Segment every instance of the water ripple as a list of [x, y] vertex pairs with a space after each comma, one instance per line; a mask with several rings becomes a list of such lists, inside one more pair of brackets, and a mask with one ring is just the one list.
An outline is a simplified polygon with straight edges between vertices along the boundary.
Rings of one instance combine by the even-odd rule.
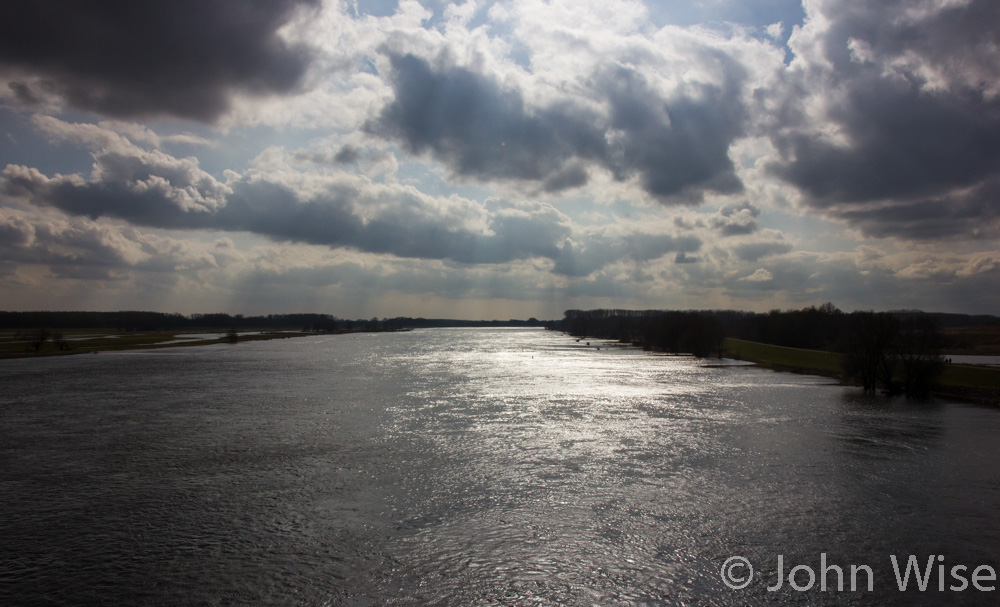
[[[338, 336], [169, 351], [2, 362], [0, 403], [0, 605], [576, 605], [909, 604], [893, 589], [887, 554], [947, 554], [950, 562], [996, 565], [1000, 533], [994, 523], [1000, 500], [996, 411], [939, 402], [916, 407], [897, 401], [864, 398], [821, 379], [653, 354], [621, 347], [587, 347], [559, 334], [530, 330], [436, 330], [387, 335]], [[768, 593], [776, 554], [812, 563], [824, 551], [841, 562], [882, 563], [875, 595]], [[729, 590], [717, 575], [723, 560], [738, 553], [758, 564], [759, 580], [743, 591]], [[981, 596], [951, 594], [950, 604], [974, 604]]]

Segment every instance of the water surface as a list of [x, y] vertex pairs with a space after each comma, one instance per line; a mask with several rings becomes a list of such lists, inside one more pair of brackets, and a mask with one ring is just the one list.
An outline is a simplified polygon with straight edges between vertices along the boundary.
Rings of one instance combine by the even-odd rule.
[[[4, 361], [0, 366], [0, 604], [277, 605], [528, 605], [996, 604], [997, 593], [942, 591], [898, 591], [889, 557], [944, 555], [946, 565], [998, 566], [1000, 494], [1000, 411], [947, 402], [914, 403], [867, 396], [825, 380], [618, 347], [588, 347], [560, 334], [536, 330], [458, 329], [318, 337], [165, 350]], [[776, 556], [818, 570], [821, 554], [843, 568], [862, 563], [872, 567], [874, 592], [767, 591], [777, 581]], [[748, 558], [756, 578], [743, 590], [724, 585], [719, 569], [734, 554]]]

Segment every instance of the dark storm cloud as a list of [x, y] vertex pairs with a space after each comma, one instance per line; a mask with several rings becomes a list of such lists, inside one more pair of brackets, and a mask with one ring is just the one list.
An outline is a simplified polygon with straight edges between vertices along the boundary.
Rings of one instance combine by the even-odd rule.
[[151, 226], [173, 229], [197, 228], [202, 227], [203, 218], [194, 213], [187, 213], [166, 195], [162, 188], [140, 188], [132, 184], [114, 181], [87, 182], [82, 180], [60, 176], [50, 179], [32, 169], [10, 165], [3, 172], [0, 182], [0, 194], [16, 199], [22, 199], [33, 203], [57, 208], [70, 215], [89, 217], [93, 219], [103, 216], [119, 218], [136, 225]]
[[608, 167], [621, 179], [638, 172], [645, 190], [658, 197], [674, 196], [693, 190], [696, 195], [702, 190], [730, 193], [741, 191], [742, 187], [728, 153], [729, 146], [743, 131], [745, 115], [740, 93], [741, 82], [745, 76], [744, 70], [731, 58], [719, 52], [704, 51], [709, 57], [703, 58], [717, 65], [723, 76], [723, 85], [691, 84], [683, 94], [666, 100], [653, 89], [639, 71], [622, 66], [609, 69], [597, 78], [597, 89], [606, 95], [611, 107], [610, 128], [624, 134], [609, 150]]
[[510, 179], [542, 182], [546, 192], [584, 185], [588, 176], [580, 161], [596, 163], [610, 171], [618, 181], [637, 176], [644, 190], [662, 199], [682, 195], [700, 196], [701, 191], [735, 192], [742, 188], [727, 153], [730, 143], [743, 132], [745, 116], [738, 92], [745, 72], [729, 56], [706, 52], [723, 75], [723, 85], [691, 84], [684, 94], [665, 100], [636, 69], [623, 66], [605, 69], [591, 80], [595, 96], [607, 102], [611, 112], [605, 116], [569, 100], [541, 108], [529, 108], [518, 90], [504, 88], [487, 77], [458, 66], [436, 67], [414, 55], [392, 55], [392, 83], [396, 97], [367, 128], [373, 133], [401, 141], [413, 153], [429, 152], [458, 174], [484, 179]]
[[483, 234], [448, 225], [438, 217], [412, 211], [420, 202], [403, 198], [394, 201], [395, 211], [364, 222], [351, 211], [352, 203], [365, 195], [352, 187], [329, 187], [322, 195], [303, 201], [287, 187], [266, 182], [244, 182], [236, 185], [225, 206], [207, 221], [212, 229], [249, 231], [279, 240], [331, 246], [345, 246], [372, 253], [385, 253], [405, 258], [446, 259], [462, 263], [502, 263], [534, 256], [554, 256], [557, 243], [569, 230], [550, 217], [535, 214], [522, 218], [494, 215], [489, 224], [493, 234]]
[[395, 97], [369, 129], [383, 136], [402, 140], [411, 153], [429, 152], [446, 163], [458, 174], [475, 176], [483, 179], [504, 178], [543, 180], [562, 169], [566, 161], [574, 156], [593, 157], [603, 154], [603, 134], [593, 127], [598, 117], [578, 108], [570, 106], [550, 108], [537, 114], [529, 114], [520, 92], [502, 89], [497, 83], [459, 66], [435, 71], [427, 61], [412, 55], [391, 56]]
[[[825, 118], [844, 135], [837, 144], [810, 132], [809, 127], [772, 132], [772, 138], [785, 160], [770, 167], [772, 173], [797, 186], [806, 196], [806, 204], [856, 226], [869, 235], [926, 238], [946, 237], [973, 232], [984, 218], [996, 222], [996, 213], [988, 212], [966, 192], [982, 188], [1000, 169], [1000, 63], [996, 58], [996, 24], [1000, 22], [1000, 4], [992, 0], [974, 0], [967, 5], [936, 10], [906, 2], [840, 2], [827, 16], [831, 26], [818, 35], [823, 57], [833, 68], [821, 75], [835, 100]], [[803, 81], [800, 91], [812, 86]]]
[[66, 178], [48, 179], [35, 172], [7, 167], [0, 191], [6, 195], [57, 208], [66, 213], [96, 219], [103, 216], [122, 219], [139, 226], [175, 229], [206, 229], [253, 232], [278, 240], [322, 245], [354, 247], [365, 251], [391, 253], [406, 257], [442, 258], [466, 255], [469, 247], [464, 241], [471, 236], [467, 233], [450, 231], [414, 217], [396, 216], [392, 220], [378, 219], [365, 223], [350, 211], [350, 202], [361, 194], [357, 190], [330, 188], [320, 197], [304, 200], [286, 186], [265, 181], [243, 181], [234, 185], [223, 206], [215, 212], [185, 210], [172, 199], [168, 188], [141, 188], [120, 181], [92, 182]]
[[[570, 242], [574, 232], [566, 217], [547, 204], [490, 201], [484, 209], [474, 205], [460, 208], [458, 213], [479, 213], [482, 229], [468, 227], [453, 217], [453, 210], [438, 207], [441, 202], [406, 188], [366, 190], [350, 183], [335, 183], [309, 189], [316, 192], [305, 196], [283, 184], [256, 178], [239, 180], [226, 185], [205, 181], [203, 175], [189, 167], [176, 167], [168, 180], [164, 175], [166, 163], [145, 165], [142, 158], [134, 158], [131, 166], [128, 180], [101, 162], [109, 155], [97, 155], [97, 173], [110, 177], [110, 181], [86, 180], [77, 175], [48, 177], [36, 170], [18, 166], [7, 166], [0, 179], [0, 196], [30, 204], [52, 207], [74, 216], [117, 218], [138, 226], [158, 228], [249, 232], [282, 241], [348, 248], [406, 258], [447, 260], [467, 264], [494, 264], [534, 258], [552, 259], [557, 273], [580, 277], [622, 259], [648, 261], [672, 252], [696, 252], [702, 244], [696, 237], [640, 234], [618, 236], [586, 235], [576, 249]], [[12, 242], [26, 239], [26, 226], [12, 224], [1, 226]], [[373, 217], [363, 218], [356, 213], [361, 206], [382, 209]]]
[[848, 103], [834, 112], [835, 121], [847, 128], [851, 142], [847, 148], [802, 135], [795, 136], [781, 143], [796, 158], [793, 162], [775, 168], [775, 172], [810, 195], [814, 205], [821, 207], [839, 201], [860, 201], [933, 195], [973, 184], [1000, 169], [1000, 103], [989, 102], [970, 94], [930, 94], [922, 92], [913, 85], [867, 75], [852, 81]]
[[[682, 263], [703, 246], [698, 237], [637, 233], [611, 235], [603, 233], [575, 234], [568, 219], [549, 204], [490, 200], [483, 208], [470, 202], [448, 209], [449, 202], [426, 197], [409, 188], [363, 187], [347, 181], [311, 185], [307, 196], [283, 184], [259, 178], [246, 178], [223, 184], [209, 180], [192, 165], [170, 163], [160, 156], [139, 156], [123, 159], [120, 154], [96, 154], [95, 174], [109, 178], [87, 180], [77, 175], [48, 177], [34, 169], [11, 165], [0, 176], [0, 196], [30, 204], [52, 207], [74, 216], [119, 218], [134, 225], [157, 228], [251, 232], [280, 241], [348, 248], [406, 258], [446, 260], [466, 264], [494, 264], [535, 258], [552, 260], [555, 274], [584, 277], [622, 259], [643, 263], [674, 253]], [[2, 226], [12, 241], [26, 239], [23, 225]], [[362, 218], [357, 211], [364, 208], [379, 209], [374, 216]], [[457, 218], [464, 215], [474, 218], [469, 226]]]
[[318, 5], [318, 0], [108, 0], [93, 2], [66, 0], [14, 0], [5, 4], [0, 26], [0, 70], [41, 79], [42, 91], [32, 91], [25, 82], [14, 81], [18, 97], [26, 102], [43, 93], [56, 93], [77, 107], [119, 117], [165, 114], [202, 120], [214, 120], [228, 108], [230, 95], [237, 90], [253, 93], [286, 93], [297, 87], [311, 58], [305, 48], [288, 45], [275, 34], [298, 6]]
[[898, 237], [913, 240], [930, 240], [955, 237], [976, 238], [994, 238], [1000, 235], [1000, 179], [993, 179], [978, 187], [943, 197], [866, 205], [838, 205], [828, 209], [827, 213], [860, 229], [865, 235], [875, 237]]
[[589, 178], [587, 170], [582, 166], [578, 164], [571, 164], [560, 171], [548, 177], [543, 184], [543, 189], [547, 192], [555, 192], [585, 185]]

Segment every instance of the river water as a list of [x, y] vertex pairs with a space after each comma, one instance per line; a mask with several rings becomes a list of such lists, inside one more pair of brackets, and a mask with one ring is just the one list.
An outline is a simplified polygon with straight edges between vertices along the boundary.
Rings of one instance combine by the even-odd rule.
[[[997, 605], [998, 591], [980, 591], [972, 582], [976, 567], [1000, 567], [1000, 411], [952, 402], [914, 403], [864, 395], [817, 377], [782, 374], [720, 361], [658, 355], [605, 344], [599, 349], [555, 332], [515, 329], [443, 329], [391, 334], [340, 335], [166, 350], [0, 361], [0, 605], [736, 605]], [[744, 589], [731, 589], [720, 574], [733, 556], [743, 556], [755, 572]], [[932, 576], [921, 593], [912, 572], [900, 592], [891, 557], [904, 574], [911, 554]], [[981, 568], [978, 586], [996, 587]], [[845, 571], [842, 592], [832, 564]]]

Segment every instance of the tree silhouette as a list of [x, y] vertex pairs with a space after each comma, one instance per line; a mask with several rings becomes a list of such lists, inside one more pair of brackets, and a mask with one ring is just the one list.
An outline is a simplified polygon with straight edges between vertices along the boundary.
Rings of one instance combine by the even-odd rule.
[[900, 323], [898, 334], [895, 342], [894, 353], [901, 367], [904, 393], [917, 398], [924, 398], [929, 394], [935, 379], [943, 370], [943, 360], [940, 354], [943, 343], [943, 339], [933, 318], [923, 315], [903, 319]]
[[943, 342], [933, 319], [925, 314], [905, 317], [901, 320], [889, 313], [874, 313], [869, 311], [850, 313], [842, 337], [843, 362], [845, 375], [860, 380], [865, 392], [875, 392], [880, 386], [889, 393], [904, 392], [907, 396], [922, 398], [928, 395], [937, 376], [944, 367], [939, 353]]
[[47, 329], [38, 329], [31, 335], [30, 342], [32, 347], [35, 352], [40, 351], [43, 346], [51, 337], [51, 332]]

